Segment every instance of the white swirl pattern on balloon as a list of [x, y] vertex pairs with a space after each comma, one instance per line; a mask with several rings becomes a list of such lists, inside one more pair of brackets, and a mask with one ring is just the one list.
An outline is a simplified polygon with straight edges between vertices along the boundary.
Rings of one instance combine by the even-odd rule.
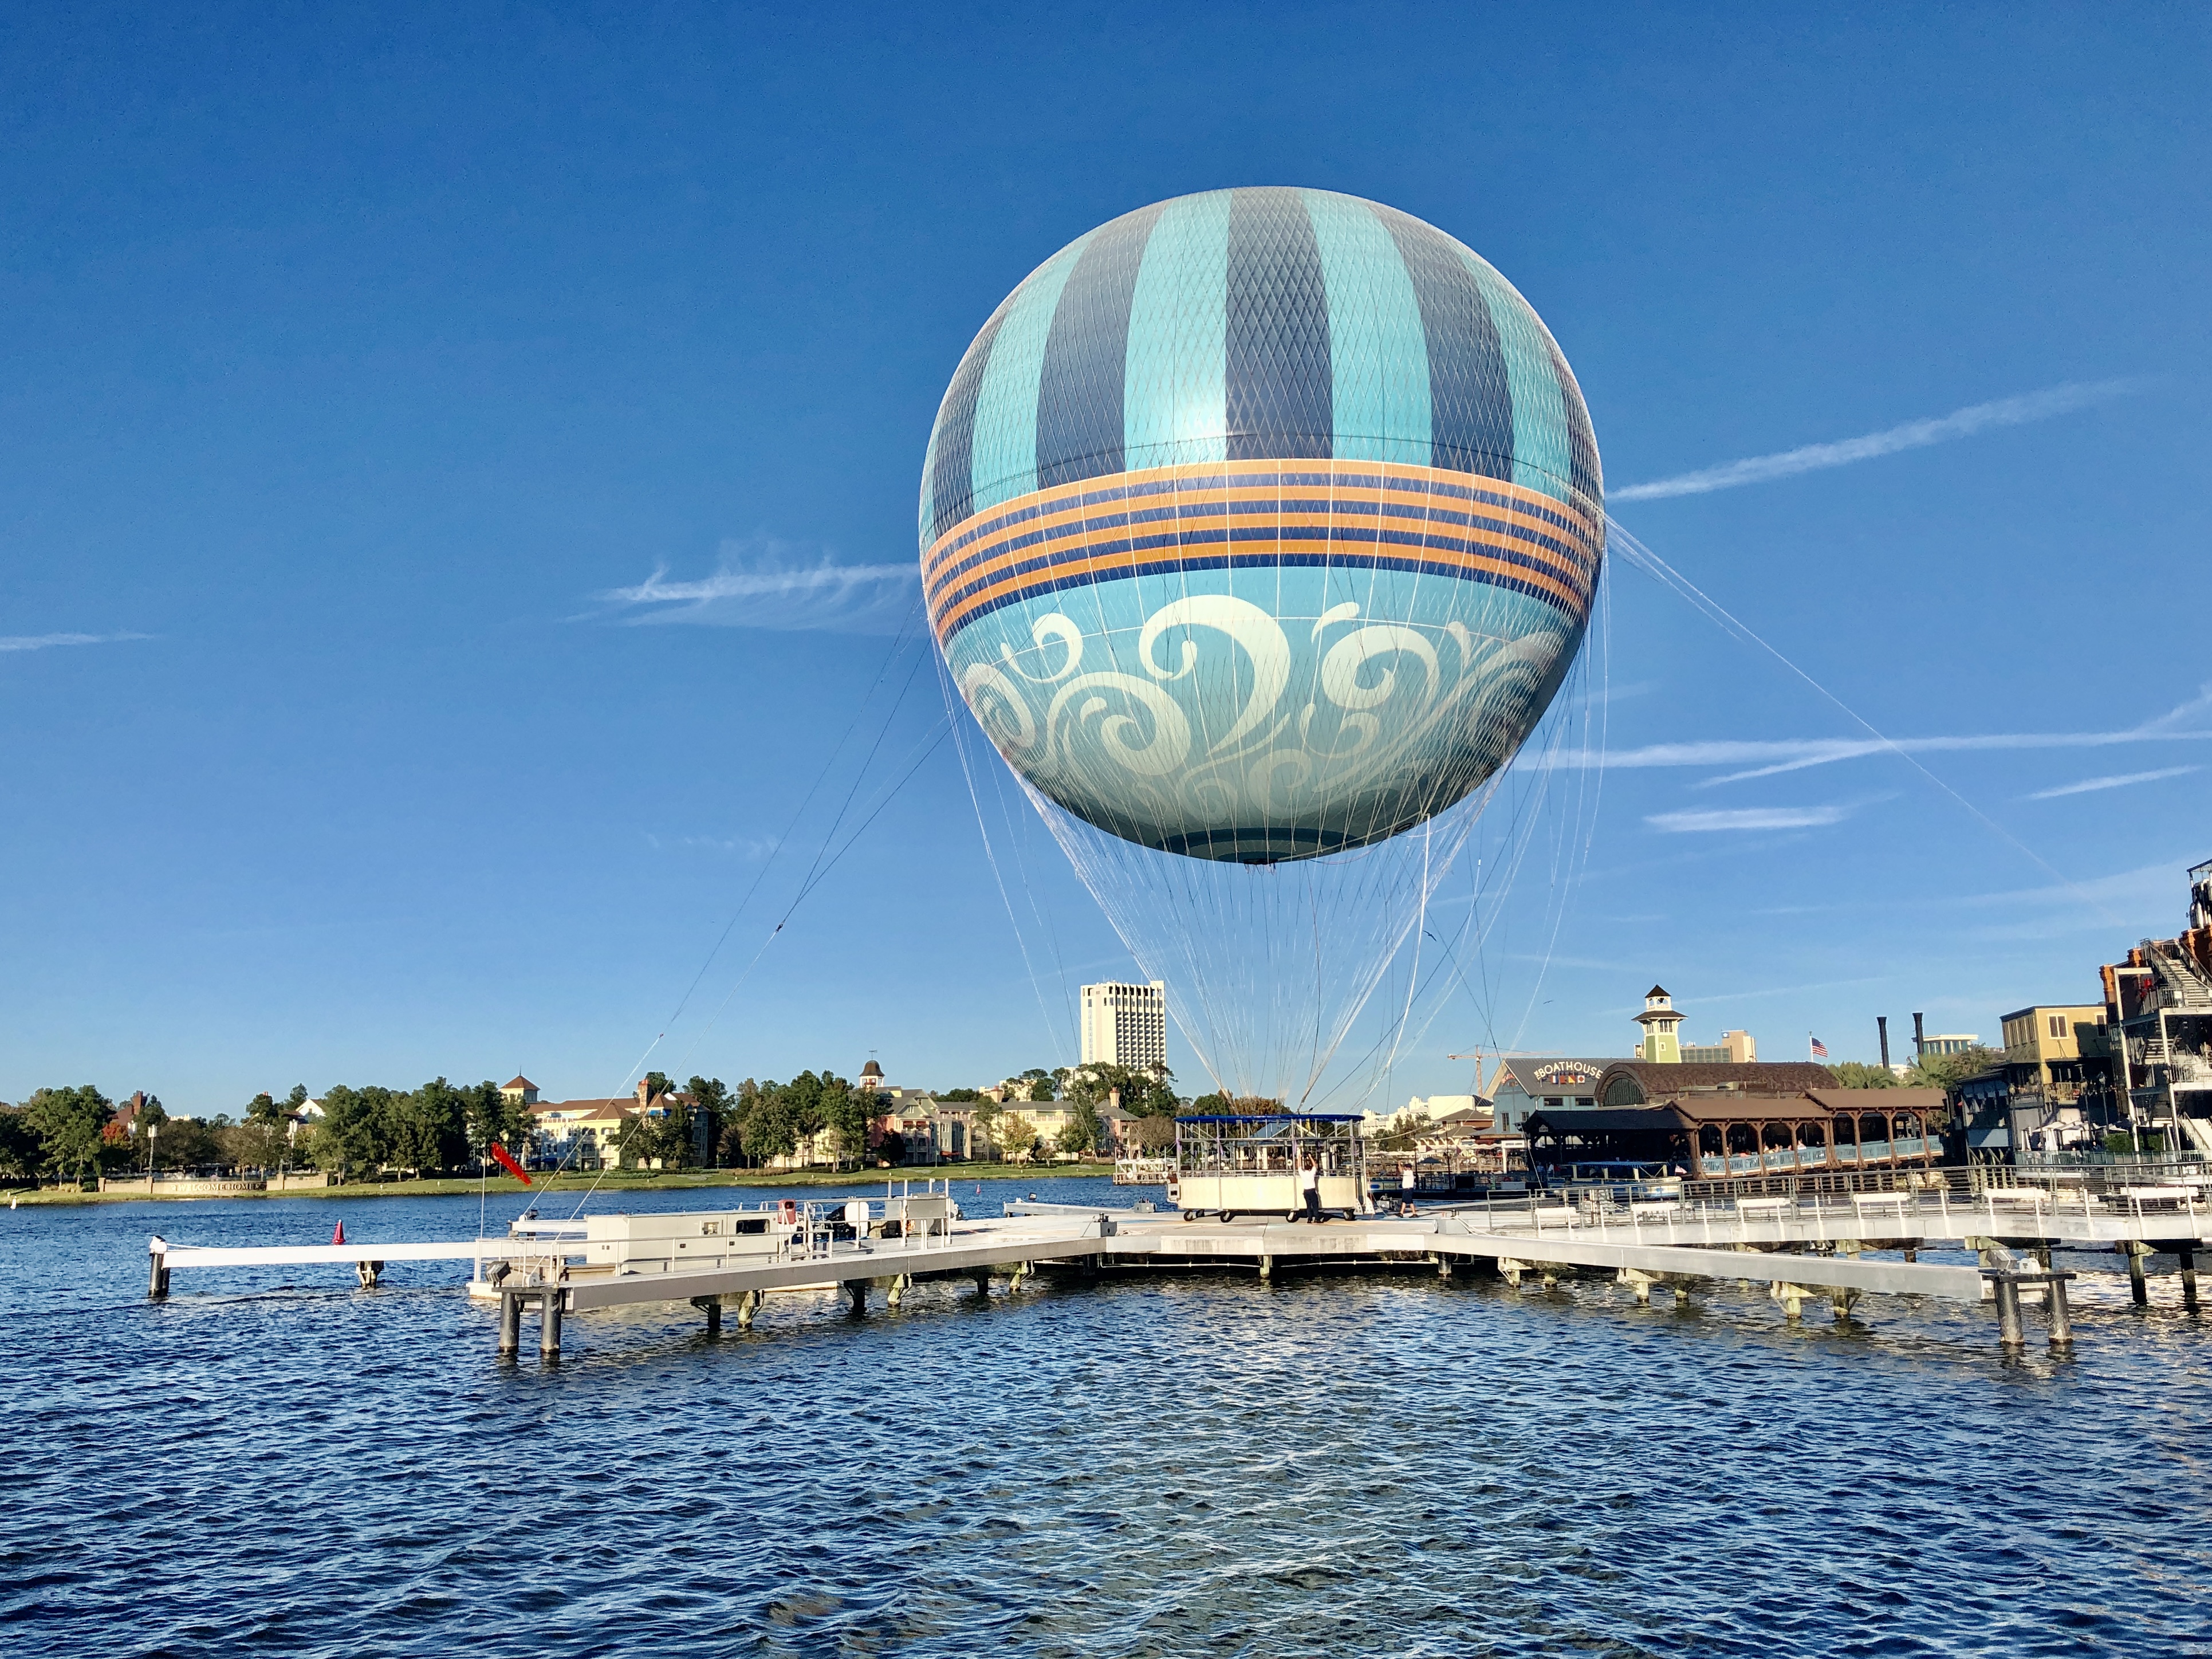
[[[962, 629], [951, 647], [962, 692], [1001, 755], [1038, 789], [1086, 820], [1130, 842], [1212, 857], [1263, 860], [1364, 845], [1407, 829], [1461, 799], [1508, 759], [1546, 704], [1580, 636], [1549, 607], [1493, 587], [1457, 583], [1393, 592], [1306, 610], [1314, 620], [1296, 639], [1268, 610], [1231, 592], [1187, 592], [1147, 609], [1137, 603], [1144, 584], [1124, 580], [1042, 599]], [[1087, 629], [1069, 612], [1095, 611], [1098, 623]]]

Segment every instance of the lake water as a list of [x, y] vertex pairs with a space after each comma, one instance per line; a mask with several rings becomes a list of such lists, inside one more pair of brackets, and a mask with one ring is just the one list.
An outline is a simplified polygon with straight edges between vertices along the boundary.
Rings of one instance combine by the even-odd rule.
[[[189, 1243], [324, 1243], [340, 1218], [354, 1239], [474, 1236], [474, 1199], [177, 1203], [0, 1212], [0, 1397], [11, 1441], [0, 1510], [0, 1625], [10, 1653], [88, 1655], [1363, 1655], [2212, 1654], [2212, 1340], [2169, 1299], [2136, 1313], [2118, 1276], [2082, 1286], [2075, 1358], [2000, 1358], [1986, 1313], [1869, 1298], [1857, 1321], [1788, 1327], [1763, 1293], [1717, 1288], [1681, 1314], [1592, 1279], [1518, 1297], [1487, 1276], [1150, 1273], [1040, 1284], [978, 1305], [971, 1285], [916, 1287], [902, 1309], [851, 1318], [828, 1295], [772, 1297], [754, 1328], [708, 1340], [689, 1307], [574, 1316], [558, 1369], [495, 1360], [495, 1313], [459, 1292], [465, 1263], [394, 1264], [372, 1292], [340, 1268], [178, 1276], [166, 1304], [143, 1300], [148, 1232]], [[1094, 1200], [1103, 1182], [961, 1188], [971, 1213], [1019, 1195]], [[606, 1208], [720, 1207], [727, 1192], [603, 1199]]]

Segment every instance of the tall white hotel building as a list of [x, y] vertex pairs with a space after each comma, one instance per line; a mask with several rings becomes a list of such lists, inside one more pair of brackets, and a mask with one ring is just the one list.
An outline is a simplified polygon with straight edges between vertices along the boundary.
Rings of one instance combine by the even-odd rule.
[[1164, 982], [1154, 981], [1147, 985], [1104, 982], [1081, 987], [1080, 1064], [1111, 1063], [1138, 1071], [1166, 1065]]

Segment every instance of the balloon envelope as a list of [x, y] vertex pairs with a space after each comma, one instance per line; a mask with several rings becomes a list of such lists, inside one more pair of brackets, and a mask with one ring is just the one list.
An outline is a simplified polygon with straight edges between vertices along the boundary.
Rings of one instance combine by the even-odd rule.
[[1459, 801], [1508, 761], [1549, 702], [1580, 645], [1605, 544], [1601, 476], [1587, 410], [1565, 360], [1528, 303], [1478, 255], [1431, 225], [1382, 205], [1323, 191], [1240, 187], [1156, 204], [1103, 225], [1046, 260], [994, 313], [963, 357], [935, 421], [922, 477], [920, 527], [926, 605], [954, 681], [1001, 755], [1040, 793], [1110, 836], [1167, 852], [1253, 865], [1308, 858], [1394, 836]]

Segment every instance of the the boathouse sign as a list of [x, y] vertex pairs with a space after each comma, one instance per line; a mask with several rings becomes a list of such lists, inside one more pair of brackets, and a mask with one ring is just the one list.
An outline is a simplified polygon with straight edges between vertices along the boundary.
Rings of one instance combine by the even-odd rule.
[[1534, 1080], [1542, 1085], [1576, 1086], [1595, 1083], [1599, 1075], [1595, 1070], [1572, 1061], [1553, 1061], [1537, 1066], [1532, 1074]]

